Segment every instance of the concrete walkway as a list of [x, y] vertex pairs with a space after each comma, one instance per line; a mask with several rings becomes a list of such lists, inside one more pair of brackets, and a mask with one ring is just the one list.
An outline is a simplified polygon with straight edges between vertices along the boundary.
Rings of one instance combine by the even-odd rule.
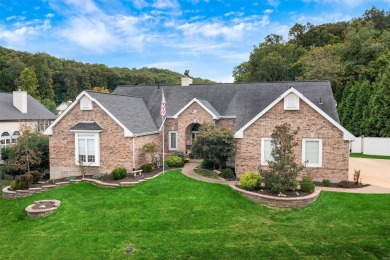
[[[205, 182], [212, 183], [216, 183], [230, 185], [234, 185], [240, 183], [237, 181], [227, 181], [222, 178], [216, 179], [208, 178], [200, 175], [194, 172], [194, 169], [200, 165], [201, 160], [191, 160], [190, 162], [186, 163], [182, 170], [183, 174], [191, 178]], [[317, 190], [320, 190], [336, 192], [352, 193], [373, 194], [390, 194], [390, 188], [386, 187], [383, 187], [375, 185], [371, 185], [363, 188], [351, 189], [334, 188], [328, 187], [316, 187]]]

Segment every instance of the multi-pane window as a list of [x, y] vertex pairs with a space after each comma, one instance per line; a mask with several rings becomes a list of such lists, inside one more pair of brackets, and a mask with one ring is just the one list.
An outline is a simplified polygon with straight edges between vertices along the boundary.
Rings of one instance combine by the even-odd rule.
[[20, 137], [20, 132], [18, 131], [14, 131], [13, 135], [12, 136], [12, 140], [11, 138], [12, 142], [11, 140], [12, 143], [16, 143], [18, 138]]
[[77, 164], [81, 164], [91, 166], [98, 166], [100, 162], [99, 161], [99, 134], [86, 134], [76, 133], [76, 158]]
[[169, 131], [169, 150], [176, 150], [178, 149], [177, 145], [178, 141], [178, 132], [176, 131]]
[[302, 163], [306, 164], [306, 166], [311, 167], [322, 167], [322, 140], [320, 139], [303, 139], [302, 144]]
[[261, 164], [263, 165], [267, 165], [268, 163], [268, 161], [272, 161], [273, 159], [272, 154], [271, 156], [272, 148], [272, 139], [270, 138], [262, 138], [261, 141]]

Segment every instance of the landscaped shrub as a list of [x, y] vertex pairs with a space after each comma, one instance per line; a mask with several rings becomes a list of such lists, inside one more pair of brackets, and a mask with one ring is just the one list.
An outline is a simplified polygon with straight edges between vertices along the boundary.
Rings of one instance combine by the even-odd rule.
[[354, 182], [350, 182], [345, 180], [344, 181], [340, 181], [338, 184], [339, 187], [346, 188], [350, 188], [355, 186], [355, 183]]
[[169, 167], [178, 167], [182, 166], [183, 162], [181, 157], [173, 155], [174, 156], [170, 156], [166, 158], [166, 163], [167, 163]]
[[315, 188], [315, 187], [314, 183], [313, 183], [311, 178], [308, 176], [303, 176], [301, 183], [301, 189], [302, 191], [311, 193], [314, 192]]
[[212, 160], [208, 160], [204, 159], [201, 162], [201, 167], [207, 169], [213, 169], [214, 167], [214, 162]]
[[251, 191], [254, 190], [259, 189], [261, 184], [261, 177], [259, 173], [253, 172], [245, 172], [240, 178], [240, 184], [243, 189]]
[[10, 184], [11, 189], [13, 190], [17, 190], [19, 185], [19, 181], [13, 180]]
[[122, 167], [118, 167], [114, 169], [113, 170], [111, 173], [111, 178], [114, 180], [122, 179], [126, 177], [126, 172], [127, 172], [126, 168]]
[[18, 181], [17, 189], [26, 189], [30, 188], [32, 181], [32, 175], [28, 173], [26, 174], [22, 174], [24, 175], [17, 176], [17, 183]]
[[142, 172], [151, 172], [153, 169], [153, 165], [151, 164], [144, 164], [142, 165], [141, 165], [140, 169], [144, 171]]
[[175, 156], [181, 157], [183, 161], [184, 159], [184, 153], [180, 151], [176, 151], [172, 154]]
[[40, 181], [42, 178], [42, 174], [38, 171], [30, 171], [30, 173], [32, 176], [32, 182], [33, 184], [37, 184], [39, 180]]
[[231, 179], [235, 178], [235, 175], [232, 169], [228, 168], [225, 168], [221, 170], [221, 175], [220, 173], [221, 177], [222, 177], [226, 179]]
[[327, 179], [323, 179], [322, 181], [322, 185], [326, 186], [330, 186], [331, 182], [331, 181]]

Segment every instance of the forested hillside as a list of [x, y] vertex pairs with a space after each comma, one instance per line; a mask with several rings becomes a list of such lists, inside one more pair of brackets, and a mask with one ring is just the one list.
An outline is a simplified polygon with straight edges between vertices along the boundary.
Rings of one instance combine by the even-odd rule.
[[[53, 106], [53, 101], [58, 104], [67, 100], [72, 100], [83, 90], [97, 87], [106, 88], [111, 91], [118, 85], [122, 85], [126, 84], [133, 85], [147, 85], [160, 83], [163, 84], [180, 84], [181, 74], [166, 69], [148, 68], [135, 69], [121, 68], [110, 68], [102, 64], [91, 64], [57, 58], [44, 53], [38, 53], [34, 54], [16, 51], [0, 47], [0, 91], [9, 92], [17, 89], [17, 86], [21, 86], [31, 95], [38, 99], [47, 106]], [[194, 78], [194, 84], [206, 83], [210, 83], [211, 81], [199, 78]]]
[[254, 48], [248, 61], [242, 63], [234, 69], [233, 74], [236, 82], [299, 80], [330, 80], [338, 107], [339, 114], [342, 125], [357, 136], [377, 136], [390, 137], [390, 12], [373, 8], [365, 12], [362, 17], [346, 22], [331, 23], [314, 26], [309, 23], [305, 25], [295, 24], [289, 31], [289, 40], [284, 42], [281, 36], [273, 34], [267, 36], [264, 41]]

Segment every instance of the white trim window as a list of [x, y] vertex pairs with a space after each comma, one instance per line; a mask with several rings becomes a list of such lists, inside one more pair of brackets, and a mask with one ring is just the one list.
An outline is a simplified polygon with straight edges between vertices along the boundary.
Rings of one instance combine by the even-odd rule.
[[178, 150], [178, 131], [169, 131], [169, 150]]
[[75, 161], [77, 166], [81, 164], [87, 166], [100, 166], [100, 138], [99, 133], [75, 133]]
[[299, 98], [296, 94], [292, 93], [289, 93], [284, 99], [284, 110], [299, 110]]
[[322, 167], [322, 139], [303, 138], [302, 143], [302, 163], [306, 165], [308, 167]]
[[272, 150], [272, 138], [262, 138], [261, 141], [261, 165], [268, 165], [268, 161], [273, 161], [273, 158], [271, 154]]
[[85, 96], [83, 96], [80, 100], [80, 110], [92, 110], [92, 103], [89, 97]]

